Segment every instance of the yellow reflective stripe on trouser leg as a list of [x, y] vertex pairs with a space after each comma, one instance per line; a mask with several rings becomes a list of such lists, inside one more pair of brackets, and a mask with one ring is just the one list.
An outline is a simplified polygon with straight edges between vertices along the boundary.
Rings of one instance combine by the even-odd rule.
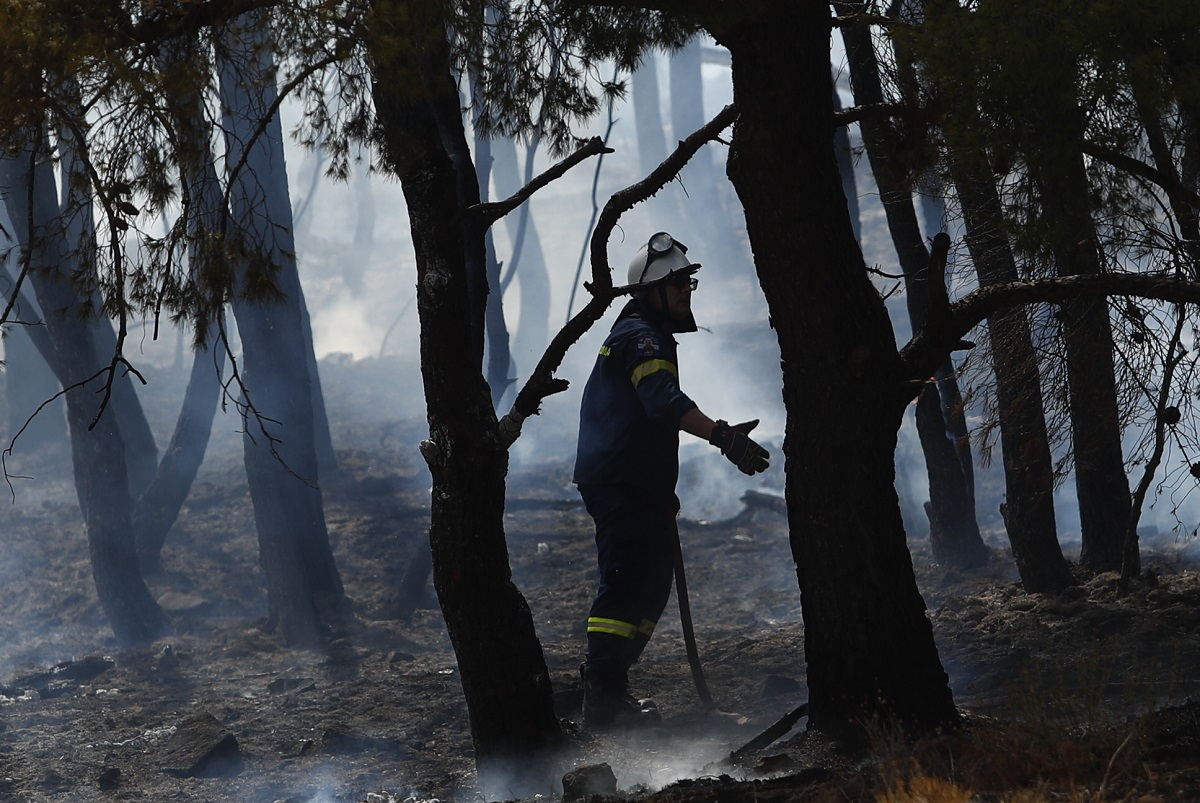
[[656, 626], [656, 622], [646, 619], [644, 619], [641, 625], [638, 629], [639, 633], [647, 638], [651, 638]]
[[631, 376], [632, 383], [636, 387], [642, 379], [660, 370], [665, 370], [677, 376], [678, 372], [677, 368], [675, 364], [665, 360], [656, 359], [654, 360], [649, 360], [638, 365], [634, 370]]
[[633, 640], [640, 631], [639, 626], [630, 623], [612, 619], [597, 617], [588, 617], [587, 633], [608, 633]]

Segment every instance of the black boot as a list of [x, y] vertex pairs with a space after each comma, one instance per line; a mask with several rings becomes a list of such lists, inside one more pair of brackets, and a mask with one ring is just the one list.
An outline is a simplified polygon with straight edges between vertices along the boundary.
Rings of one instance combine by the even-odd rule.
[[584, 691], [583, 714], [583, 730], [595, 733], [660, 725], [661, 716], [653, 700], [635, 698], [627, 691], [627, 678], [624, 673], [612, 674], [599, 672], [583, 664], [580, 668]]

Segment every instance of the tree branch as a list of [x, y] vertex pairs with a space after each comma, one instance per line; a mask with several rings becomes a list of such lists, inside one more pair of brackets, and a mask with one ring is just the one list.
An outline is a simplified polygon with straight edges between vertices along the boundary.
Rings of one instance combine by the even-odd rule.
[[878, 104], [863, 104], [835, 112], [834, 117], [836, 122], [841, 126], [845, 126], [865, 120], [886, 120], [892, 117], [902, 114], [905, 109], [904, 105], [892, 103], [882, 103]]
[[553, 338], [528, 380], [518, 393], [511, 410], [505, 419], [515, 423], [518, 434], [521, 420], [537, 413], [545, 397], [568, 389], [567, 381], [553, 376], [569, 349], [602, 316], [614, 299], [629, 291], [629, 287], [613, 287], [608, 257], [608, 241], [620, 217], [639, 203], [652, 197], [672, 180], [702, 146], [714, 139], [736, 119], [736, 108], [730, 103], [707, 124], [679, 143], [676, 149], [644, 179], [612, 195], [600, 215], [591, 239], [592, 282], [584, 284], [593, 297]]
[[1160, 187], [1170, 195], [1177, 198], [1195, 208], [1200, 210], [1200, 195], [1185, 186], [1175, 178], [1164, 173], [1152, 166], [1118, 152], [1085, 140], [1081, 146], [1084, 153], [1134, 175], [1144, 178]]
[[572, 168], [586, 159], [600, 154], [613, 153], [613, 149], [607, 147], [600, 137], [593, 137], [570, 155], [536, 177], [507, 199], [501, 201], [476, 204], [467, 208], [464, 214], [477, 215], [484, 226], [489, 226], [520, 206], [538, 191], [559, 178]]
[[876, 26], [887, 28], [895, 27], [904, 23], [895, 18], [883, 15], [864, 13], [857, 13], [846, 15], [839, 15], [832, 18], [831, 23], [834, 28], [842, 28], [861, 25]]
[[[1004, 308], [1037, 303], [1059, 303], [1076, 298], [1118, 295], [1140, 297], [1185, 304], [1200, 304], [1200, 282], [1183, 281], [1173, 274], [1103, 274], [1058, 277], [1031, 282], [1017, 282], [976, 290], [951, 306], [949, 314], [940, 321], [929, 321], [901, 351], [901, 357], [907, 367], [907, 380], [922, 380], [931, 375], [939, 364], [957, 347], [961, 347], [961, 339], [990, 315]], [[913, 398], [920, 389], [913, 384], [908, 399]]]

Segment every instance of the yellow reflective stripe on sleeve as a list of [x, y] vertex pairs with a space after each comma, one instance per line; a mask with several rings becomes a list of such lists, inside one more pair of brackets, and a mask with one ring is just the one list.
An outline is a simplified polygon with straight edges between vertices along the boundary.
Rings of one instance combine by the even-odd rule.
[[599, 354], [606, 357], [611, 356], [611, 348], [606, 345], [602, 345], [599, 350]]
[[645, 362], [637, 366], [633, 372], [631, 379], [635, 387], [639, 384], [642, 379], [660, 370], [665, 370], [677, 376], [678, 372], [675, 364], [668, 361], [655, 359]]
[[587, 633], [607, 633], [631, 639], [635, 638], [640, 629], [636, 625], [618, 620], [596, 617], [590, 617], [588, 620]]

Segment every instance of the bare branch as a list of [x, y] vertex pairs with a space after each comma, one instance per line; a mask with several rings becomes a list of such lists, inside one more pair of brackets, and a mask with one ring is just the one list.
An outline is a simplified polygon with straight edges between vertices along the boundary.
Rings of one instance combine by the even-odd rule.
[[902, 24], [898, 19], [883, 15], [863, 13], [834, 16], [831, 21], [832, 26], [839, 29], [847, 27], [863, 25], [874, 26], [889, 28]]
[[652, 197], [672, 180], [702, 146], [714, 139], [736, 120], [736, 108], [730, 103], [706, 125], [679, 143], [676, 149], [644, 179], [611, 196], [599, 218], [591, 239], [592, 282], [584, 284], [593, 297], [554, 337], [528, 380], [518, 393], [510, 414], [520, 420], [537, 413], [543, 399], [568, 387], [567, 381], [553, 376], [568, 350], [604, 313], [613, 300], [629, 291], [628, 287], [613, 288], [607, 245], [612, 232], [621, 216], [637, 204]]
[[1134, 175], [1145, 179], [1160, 187], [1170, 195], [1200, 210], [1200, 195], [1185, 186], [1175, 178], [1166, 174], [1152, 166], [1123, 154], [1084, 140], [1081, 148], [1084, 153]]
[[881, 103], [877, 104], [865, 104], [854, 106], [834, 113], [835, 120], [840, 126], [845, 126], [865, 120], [885, 120], [902, 114], [906, 107], [900, 104], [888, 103]]
[[901, 351], [901, 356], [908, 369], [908, 380], [926, 379], [952, 350], [960, 345], [962, 338], [990, 315], [1004, 308], [1039, 303], [1059, 303], [1076, 298], [1117, 295], [1148, 298], [1182, 304], [1200, 304], [1200, 282], [1183, 281], [1174, 274], [1109, 274], [1056, 277], [1032, 282], [1017, 282], [976, 290], [951, 306], [949, 314], [939, 321], [928, 322]]
[[607, 147], [600, 137], [593, 137], [569, 156], [540, 174], [510, 197], [502, 201], [476, 204], [465, 210], [466, 214], [477, 215], [484, 226], [489, 226], [520, 206], [538, 191], [559, 178], [575, 166], [590, 157], [614, 152], [611, 148]]

